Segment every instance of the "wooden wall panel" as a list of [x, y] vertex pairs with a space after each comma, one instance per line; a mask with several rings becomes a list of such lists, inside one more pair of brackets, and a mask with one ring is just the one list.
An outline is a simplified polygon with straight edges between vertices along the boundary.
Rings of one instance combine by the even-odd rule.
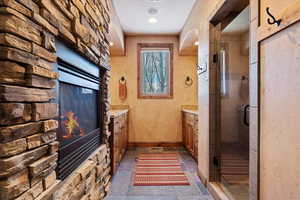
[[[299, 13], [300, 5], [300, 0], [283, 0], [285, 1], [279, 0], [260, 0], [260, 26], [258, 32], [258, 40], [260, 41], [264, 39], [265, 39], [273, 34], [286, 28], [292, 24], [298, 21], [300, 17], [300, 11]], [[276, 20], [282, 20], [279, 26], [276, 24], [270, 25], [268, 22], [268, 18], [271, 22], [273, 21], [272, 17], [268, 14], [266, 10], [268, 8], [271, 15], [273, 15]]]
[[298, 23], [262, 42], [260, 48], [261, 86], [261, 102], [260, 109], [261, 123], [260, 136], [261, 140], [260, 149], [261, 161], [260, 174], [260, 199], [263, 200], [293, 200], [300, 199], [300, 170], [299, 166], [300, 162], [300, 136], [299, 132], [300, 128], [299, 118], [300, 114], [300, 105], [299, 107], [300, 98], [300, 22]]

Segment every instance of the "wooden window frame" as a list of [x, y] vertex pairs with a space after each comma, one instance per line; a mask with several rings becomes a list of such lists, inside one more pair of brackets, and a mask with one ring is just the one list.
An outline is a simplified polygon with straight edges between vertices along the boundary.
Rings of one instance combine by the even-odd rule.
[[[137, 82], [138, 98], [141, 99], [173, 99], [173, 63], [174, 53], [173, 49], [174, 47], [173, 43], [138, 43], [137, 48], [137, 68], [138, 75]], [[141, 89], [141, 82], [140, 84], [141, 78], [142, 78], [140, 72], [141, 74], [141, 50], [147, 48], [165, 48], [169, 49], [170, 53], [170, 60], [169, 71], [170, 75], [169, 86], [169, 94], [163, 95], [146, 95], [142, 94]]]

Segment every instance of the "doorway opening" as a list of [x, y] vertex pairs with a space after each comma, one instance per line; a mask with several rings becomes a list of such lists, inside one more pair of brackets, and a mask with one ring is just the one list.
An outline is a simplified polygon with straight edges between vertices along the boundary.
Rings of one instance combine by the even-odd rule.
[[250, 13], [249, 2], [245, 1], [239, 2], [232, 0], [226, 2], [219, 10], [211, 20], [210, 47], [212, 53], [210, 67], [211, 71], [210, 84], [216, 86], [211, 88], [210, 93], [215, 95], [210, 97], [210, 105], [212, 105], [214, 122], [211, 126], [210, 144], [213, 148], [210, 171], [211, 176], [210, 181], [215, 182], [222, 190], [230, 200], [249, 200], [249, 194], [249, 119], [249, 41]]
[[220, 140], [221, 144], [220, 155], [220, 182], [226, 192], [233, 197], [232, 199], [244, 200], [248, 199], [249, 193], [249, 11], [249, 7], [247, 7], [227, 26], [221, 30], [221, 42], [219, 55], [220, 75], [220, 112]]

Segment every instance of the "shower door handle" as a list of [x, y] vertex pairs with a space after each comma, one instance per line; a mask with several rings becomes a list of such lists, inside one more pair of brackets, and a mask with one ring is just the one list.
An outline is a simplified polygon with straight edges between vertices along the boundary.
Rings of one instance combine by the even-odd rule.
[[244, 107], [244, 124], [249, 127], [249, 122], [247, 120], [247, 111], [250, 107], [250, 105], [248, 105]]

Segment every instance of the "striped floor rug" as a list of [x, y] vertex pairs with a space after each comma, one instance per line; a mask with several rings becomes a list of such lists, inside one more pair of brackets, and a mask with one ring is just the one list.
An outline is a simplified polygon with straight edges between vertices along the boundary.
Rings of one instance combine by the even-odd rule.
[[152, 153], [150, 154], [141, 154], [138, 158], [135, 173], [134, 182], [134, 186], [160, 186], [189, 185], [188, 179], [182, 169], [180, 164], [178, 154], [174, 153]]

